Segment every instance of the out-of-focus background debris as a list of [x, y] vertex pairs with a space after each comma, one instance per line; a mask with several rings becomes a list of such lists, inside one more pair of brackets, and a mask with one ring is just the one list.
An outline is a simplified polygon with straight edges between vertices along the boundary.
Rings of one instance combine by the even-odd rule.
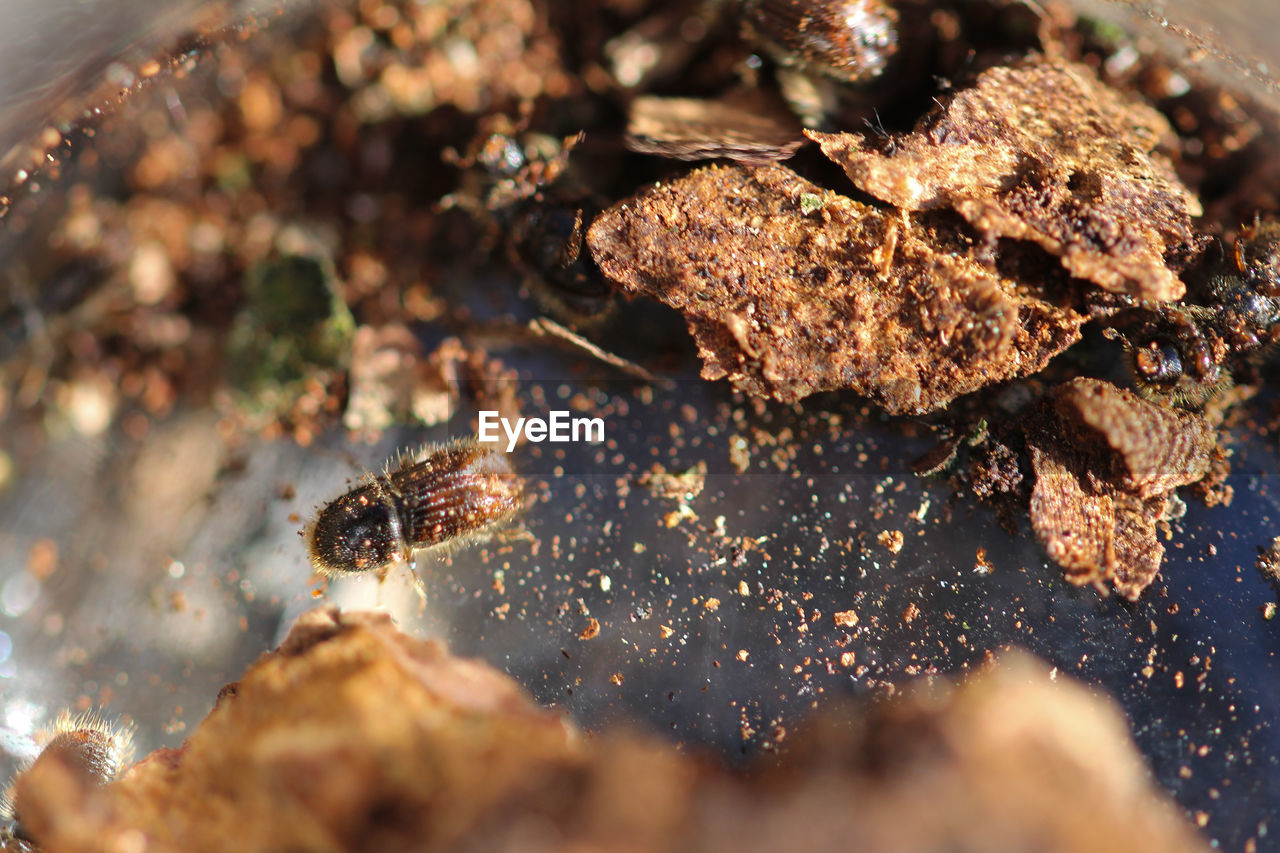
[[149, 850], [350, 850], [545, 849], [767, 851], [790, 845], [827, 849], [851, 844], [884, 851], [987, 849], [1066, 851], [1188, 851], [1208, 849], [1150, 782], [1120, 713], [1110, 702], [1026, 654], [1010, 654], [960, 685], [938, 683], [897, 699], [837, 715], [832, 710], [792, 731], [787, 757], [741, 778], [653, 738], [612, 733], [590, 739], [559, 714], [538, 709], [512, 680], [485, 664], [450, 656], [439, 643], [419, 641], [397, 630], [385, 615], [326, 609], [304, 614], [281, 645], [221, 691], [217, 706], [180, 748], [155, 751], [107, 789], [83, 786], [65, 766], [43, 762], [19, 779], [23, 824], [49, 850], [88, 851], [142, 843]]

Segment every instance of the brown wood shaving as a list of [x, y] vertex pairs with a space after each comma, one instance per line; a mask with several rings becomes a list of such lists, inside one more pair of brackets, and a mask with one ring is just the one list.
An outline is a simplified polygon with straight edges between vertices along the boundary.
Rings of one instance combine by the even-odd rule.
[[1066, 571], [1068, 580], [1078, 584], [1110, 582], [1124, 597], [1135, 600], [1157, 575], [1165, 549], [1157, 537], [1157, 525], [1165, 516], [1174, 488], [1197, 481], [1207, 473], [1217, 434], [1201, 416], [1164, 408], [1099, 380], [1078, 378], [1055, 389], [1039, 418], [1032, 418], [1026, 437], [1036, 480], [1032, 491], [1030, 511], [1033, 530], [1051, 558]]
[[800, 125], [781, 100], [754, 89], [715, 100], [646, 96], [637, 97], [630, 106], [626, 143], [630, 150], [684, 160], [702, 160], [722, 157], [742, 162], [756, 164], [791, 158], [805, 141]]
[[1144, 498], [1166, 493], [1176, 486], [1198, 481], [1208, 472], [1216, 432], [1205, 418], [1191, 413], [1164, 407], [1135, 397], [1132, 393], [1098, 380], [1078, 379], [1056, 389], [1053, 404], [1061, 417], [1093, 431], [1110, 449], [1119, 465], [1117, 485]]

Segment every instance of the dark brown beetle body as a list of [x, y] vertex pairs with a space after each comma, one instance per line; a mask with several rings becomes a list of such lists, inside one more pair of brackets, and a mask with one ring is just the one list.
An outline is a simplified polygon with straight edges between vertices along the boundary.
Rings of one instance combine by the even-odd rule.
[[515, 265], [526, 273], [526, 283], [546, 310], [576, 328], [588, 327], [608, 319], [615, 304], [613, 291], [583, 247], [585, 233], [594, 213], [594, 208], [568, 205], [547, 201], [539, 203], [524, 203], [511, 212], [507, 221], [508, 246]]
[[1146, 313], [1141, 322], [1123, 335], [1137, 389], [1145, 396], [1182, 406], [1199, 406], [1211, 399], [1230, 383], [1230, 361], [1247, 357], [1280, 340], [1280, 222], [1257, 222], [1243, 230], [1230, 257], [1201, 271], [1198, 303], [1161, 306]]
[[522, 482], [512, 470], [504, 454], [467, 439], [439, 447], [428, 447], [416, 454], [399, 457], [395, 468], [369, 478], [362, 484], [324, 506], [304, 533], [311, 562], [317, 572], [330, 576], [371, 571], [383, 572], [396, 562], [411, 563], [414, 551], [460, 544], [511, 518], [523, 504]]
[[888, 71], [898, 52], [899, 12], [884, 0], [741, 0], [738, 10], [743, 39], [757, 46], [776, 66], [775, 77], [781, 94], [803, 126], [834, 129], [833, 121], [851, 106], [858, 113], [864, 113], [868, 105], [852, 90], [865, 90], [868, 84], [896, 77]]
[[499, 116], [488, 123], [464, 154], [447, 154], [446, 160], [462, 169], [465, 189], [448, 197], [447, 205], [465, 207], [491, 230], [491, 238], [505, 246], [507, 257], [544, 309], [575, 328], [584, 328], [606, 320], [614, 307], [614, 292], [583, 247], [584, 232], [601, 203], [568, 175], [570, 153], [582, 140], [582, 134], [561, 139], [525, 131], [526, 118], [517, 123]]

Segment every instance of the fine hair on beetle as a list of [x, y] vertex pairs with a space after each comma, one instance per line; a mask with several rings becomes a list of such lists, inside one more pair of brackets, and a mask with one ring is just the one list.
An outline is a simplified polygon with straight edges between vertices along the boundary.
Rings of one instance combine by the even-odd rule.
[[15, 776], [6, 787], [0, 800], [0, 818], [14, 821], [11, 837], [23, 841], [32, 841], [23, 822], [23, 814], [30, 806], [21, 788], [21, 777], [38, 764], [55, 761], [74, 774], [87, 787], [103, 786], [115, 780], [131, 763], [134, 751], [133, 731], [131, 726], [111, 723], [93, 710], [75, 714], [63, 710], [49, 726], [37, 732], [34, 739], [39, 751]]
[[382, 577], [397, 562], [412, 567], [415, 552], [424, 551], [440, 554], [487, 537], [514, 517], [525, 503], [524, 482], [513, 470], [504, 452], [467, 437], [441, 445], [427, 445], [412, 453], [401, 453], [379, 474], [367, 474], [352, 489], [322, 506], [303, 532], [310, 561], [316, 573], [330, 577], [372, 572]]

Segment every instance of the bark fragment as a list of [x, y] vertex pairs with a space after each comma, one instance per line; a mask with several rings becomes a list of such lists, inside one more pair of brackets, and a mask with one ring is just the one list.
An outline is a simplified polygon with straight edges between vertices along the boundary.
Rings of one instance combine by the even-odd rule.
[[933, 248], [957, 235], [937, 235], [921, 225], [816, 186], [782, 166], [711, 166], [669, 183], [658, 184], [607, 210], [593, 223], [586, 240], [600, 269], [627, 292], [649, 295], [683, 312], [697, 341], [706, 379], [726, 378], [747, 393], [790, 402], [819, 391], [850, 388], [875, 400], [892, 414], [917, 414], [939, 409], [956, 397], [1002, 380], [1032, 374], [1078, 338], [1082, 315], [1054, 304], [958, 253]]
[[1200, 415], [1167, 409], [1100, 380], [1078, 378], [1056, 388], [1040, 417], [1028, 428], [1027, 441], [1035, 476], [1030, 508], [1033, 531], [1051, 558], [1065, 570], [1069, 581], [1080, 584], [1109, 582], [1125, 597], [1135, 600], [1157, 575], [1165, 549], [1157, 537], [1157, 525], [1166, 515], [1174, 488], [1198, 481], [1208, 472], [1217, 434]]
[[973, 87], [958, 92], [945, 107], [926, 116], [912, 134], [880, 144], [856, 134], [806, 132], [861, 190], [905, 210], [952, 208], [987, 237], [1030, 240], [1057, 257], [1071, 274], [1108, 290], [1158, 302], [1181, 298], [1186, 290], [1176, 273], [1202, 246], [1190, 220], [1202, 213], [1198, 199], [1180, 182], [1169, 161], [1155, 150], [1173, 132], [1166, 119], [1151, 107], [1131, 101], [1103, 83], [1085, 66], [1040, 60], [993, 68], [980, 75]]

